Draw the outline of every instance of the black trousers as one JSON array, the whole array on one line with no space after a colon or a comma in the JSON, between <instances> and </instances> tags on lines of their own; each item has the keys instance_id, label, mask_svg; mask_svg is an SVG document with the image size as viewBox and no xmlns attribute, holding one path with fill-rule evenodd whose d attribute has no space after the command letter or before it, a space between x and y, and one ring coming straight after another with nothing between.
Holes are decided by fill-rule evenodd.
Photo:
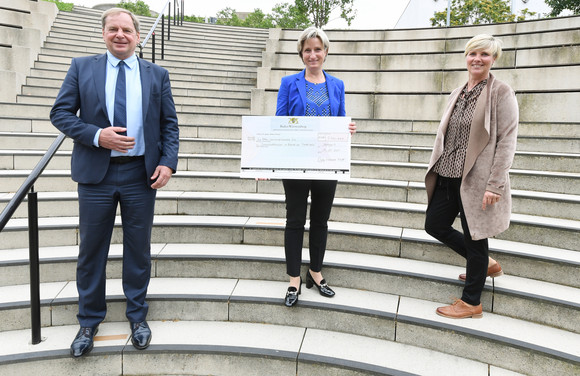
<instances>
[{"instance_id":1,"label":"black trousers","mask_svg":"<svg viewBox=\"0 0 580 376\"><path fill-rule=\"evenodd\" d=\"M304 233L304 228L306 220L308 195L311 194L309 240L310 262L310 269L315 272L321 271L326 247L328 228L327 224L330 214L338 181L326 180L288 180L283 180L286 200L286 224L284 238L287 274L292 277L300 277L300 268L302 260L302 253Z\"/></svg>"},{"instance_id":2,"label":"black trousers","mask_svg":"<svg viewBox=\"0 0 580 376\"><path fill-rule=\"evenodd\" d=\"M468 304L479 305L487 274L489 249L487 239L477 240L472 240L464 212L460 195L461 178L447 178L439 176L433 196L426 213L425 230L429 234L449 247L466 259L466 271L467 277L461 299ZM455 230L452 225L459 212L463 233Z\"/></svg>"}]
</instances>

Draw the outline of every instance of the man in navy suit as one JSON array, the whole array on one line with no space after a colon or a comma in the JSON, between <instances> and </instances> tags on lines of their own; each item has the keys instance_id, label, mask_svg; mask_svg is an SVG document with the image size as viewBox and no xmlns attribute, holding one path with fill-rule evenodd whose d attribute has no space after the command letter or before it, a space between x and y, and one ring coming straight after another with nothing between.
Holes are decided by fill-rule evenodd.
<instances>
[{"instance_id":1,"label":"man in navy suit","mask_svg":"<svg viewBox=\"0 0 580 376\"><path fill-rule=\"evenodd\" d=\"M53 125L75 141L71 162L71 178L78 183L80 248L77 269L77 287L79 295L79 311L77 317L81 327L71 346L71 355L79 357L91 351L94 337L106 314L105 286L107 258L118 205L120 204L123 233L123 287L127 302L126 314L131 326L133 345L138 349L148 348L151 338L151 331L146 321L148 306L145 300L151 272L150 246L156 190L165 186L177 168L179 136L178 123L167 70L136 57L135 49L140 39L139 22L131 12L120 8L112 8L102 14L102 33L107 49L106 54L74 58L50 114Z\"/></svg>"}]
</instances>

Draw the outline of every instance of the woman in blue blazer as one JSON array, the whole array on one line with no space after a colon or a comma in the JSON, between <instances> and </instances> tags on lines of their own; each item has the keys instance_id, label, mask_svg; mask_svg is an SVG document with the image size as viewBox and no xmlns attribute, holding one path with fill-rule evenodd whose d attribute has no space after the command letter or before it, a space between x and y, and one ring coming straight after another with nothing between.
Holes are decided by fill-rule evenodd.
<instances>
[{"instance_id":1,"label":"woman in blue blazer","mask_svg":"<svg viewBox=\"0 0 580 376\"><path fill-rule=\"evenodd\" d=\"M286 293L285 306L292 307L297 303L302 281L300 274L301 258L303 243L304 227L306 220L308 195L311 195L309 241L310 267L306 275L306 288L316 286L322 296L333 297L335 293L323 278L321 272L326 245L328 228L327 223L329 218L337 184L336 180L305 180L283 179L286 207L285 250L287 273L290 277L290 285ZM329 44L328 36L320 29L311 26L303 32L298 41L297 50L305 66L304 71L283 78L278 94L276 116L345 116L345 91L343 81L326 73L322 68L328 54ZM355 123L350 123L349 128L352 134L356 129Z\"/></svg>"}]
</instances>

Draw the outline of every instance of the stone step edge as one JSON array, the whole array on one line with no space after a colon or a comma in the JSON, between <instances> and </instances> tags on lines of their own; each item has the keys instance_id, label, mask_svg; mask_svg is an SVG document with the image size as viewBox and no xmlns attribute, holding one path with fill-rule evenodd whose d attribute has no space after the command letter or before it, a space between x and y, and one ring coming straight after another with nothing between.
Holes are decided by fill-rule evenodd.
<instances>
[{"instance_id":1,"label":"stone step edge","mask_svg":"<svg viewBox=\"0 0 580 376\"><path fill-rule=\"evenodd\" d=\"M245 229L253 229L257 228L283 230L285 222L284 218L217 216L167 215L155 215L153 227L164 226L176 227L189 226L212 227L237 227ZM364 224L356 224L341 222L329 221L329 233L342 234L348 234L361 236L419 242L430 244L441 244L422 230L398 227ZM569 265L580 265L580 252L570 250L532 244L494 239L489 239L490 249L496 252ZM78 217L57 217L53 218L39 218L39 227L40 231L60 228L78 229ZM4 231L28 231L27 219L11 219L7 224ZM121 227L121 219L118 215L115 222L116 227ZM579 221L566 220L577 226ZM308 230L308 222L305 228Z\"/></svg>"},{"instance_id":2,"label":"stone step edge","mask_svg":"<svg viewBox=\"0 0 580 376\"><path fill-rule=\"evenodd\" d=\"M279 194L255 193L206 192L198 192L160 191L160 199L216 200L227 201L235 200L284 203L284 197ZM424 215L426 208L426 204L405 202L342 198L336 198L334 206L372 209L377 210L400 211ZM511 218L511 223L516 224L548 228L560 229L570 231L580 231L580 220L564 219L523 214L512 213ZM13 218L5 228L10 230L12 221L16 222L19 218ZM158 216L165 218L171 218L172 216ZM52 192L49 196L56 196ZM9 176L12 174L7 174L4 176ZM0 173L0 176L5 174Z\"/></svg>"},{"instance_id":3,"label":"stone step edge","mask_svg":"<svg viewBox=\"0 0 580 376\"><path fill-rule=\"evenodd\" d=\"M487 321L455 320L441 318L435 314L434 309L439 303L412 298L391 296L393 312L384 312L352 308L325 303L315 302L303 298L295 309L306 308L318 310L331 310L360 315L370 316L399 323L450 331L469 337L542 353L571 362L580 363L580 352L573 344L580 339L580 334L573 333L491 313L486 313ZM219 296L213 295L203 296L182 294L178 296L152 296L147 299L151 302L167 300L204 301L214 302L219 301L230 304L282 304L282 298L273 299L260 296L248 296L241 292L242 296L236 297L233 289L230 296ZM262 291L274 286L278 293L284 292L285 282L265 283L261 281L251 281L245 280L246 284L259 282ZM514 332L514 328L523 329L513 336L503 335L497 328L508 327ZM75 304L75 299L62 300L56 299L52 307L64 304ZM108 302L124 302L124 296L120 293L116 296L109 296ZM529 332L542 332L541 338L533 338ZM176 284L185 282L181 280L172 281L170 277L166 282ZM109 281L120 288L121 280ZM234 281L231 286L237 286L240 280ZM552 346L546 345L545 342L552 343ZM417 306L421 306L421 310L417 311ZM154 286L156 282L162 281L152 281ZM408 314L413 311L417 314ZM345 288L342 293L347 293Z\"/></svg>"},{"instance_id":4,"label":"stone step edge","mask_svg":"<svg viewBox=\"0 0 580 376\"><path fill-rule=\"evenodd\" d=\"M460 286L464 283L457 279L457 275L465 271L464 267L454 266L433 262L381 255L362 254L353 252L328 250L325 265L329 268L333 268L360 271L432 281L452 286ZM207 260L261 262L284 264L283 247L250 245L244 244L235 245L185 244L154 244L151 257L153 262L170 260L193 261ZM580 311L580 288L573 287L521 277L509 276L509 272L500 282L487 278L485 290L493 294L497 292L530 300L536 300ZM78 247L74 246L65 247L47 247L42 249L40 260L41 265L67 263L77 263ZM23 266L28 264L28 250L18 249L0 252L0 267ZM108 260L122 261L122 245L112 244ZM308 252L303 250L303 264L307 266Z\"/></svg>"},{"instance_id":5,"label":"stone step edge","mask_svg":"<svg viewBox=\"0 0 580 376\"><path fill-rule=\"evenodd\" d=\"M195 199L197 195L201 198L209 198L217 200L226 200L233 199L249 201L259 200L264 200L276 202L284 202L283 195L270 193L253 193L198 191L183 191L161 190L158 194L157 198L162 200L186 198L189 199ZM425 187L423 183L409 181L379 180L359 178L352 178L348 181L343 181L339 183L342 185L365 186L373 186L385 188L415 190L423 191ZM565 203L572 205L576 204L580 204L580 195L555 193L535 191L512 190L512 197L521 198L542 200ZM365 206L370 208L380 206L384 203L394 202L398 205L405 205L409 204L409 209L413 207L412 205L424 205L424 203L408 201L391 201L356 198L357 199L335 196L335 203L342 205ZM38 192L38 200L43 201L68 200L76 200L78 196L76 192L66 192ZM6 202L12 199L13 193L0 193L0 203ZM180 154L180 158L197 157L201 155L194 155ZM550 217L536 216L540 218L552 218ZM206 174L211 177L211 171ZM206 156L211 159L211 154ZM0 156L4 154L0 150ZM26 154L26 152L21 152L21 154ZM4 175L0 171L0 176ZM425 211L421 207L419 210ZM59 171L57 170L47 170L50 171ZM234 155L232 159L236 159ZM516 215L519 213L512 213Z\"/></svg>"},{"instance_id":6,"label":"stone step edge","mask_svg":"<svg viewBox=\"0 0 580 376\"><path fill-rule=\"evenodd\" d=\"M345 184L388 187L396 188L417 189L425 189L424 183L414 181L402 180L352 178L348 181L341 182L341 184ZM524 198L535 198L553 201L568 202L573 205L578 202L578 195L572 194L534 191L528 191L513 189L512 195ZM236 172L208 171L179 171L175 173L174 177L179 178L195 177L200 178L231 179L240 178L240 174ZM7 178L13 177L18 178L25 178L30 174L31 170L0 170L0 177ZM48 169L43 172L43 177L70 177L70 170ZM9 197L10 193L0 193L0 197ZM56 195L52 192L47 195ZM271 181L278 181L276 178ZM64 151L58 152L63 153Z\"/></svg>"},{"instance_id":7,"label":"stone step edge","mask_svg":"<svg viewBox=\"0 0 580 376\"><path fill-rule=\"evenodd\" d=\"M174 353L241 356L250 358L263 357L270 359L294 362L292 374L305 375L301 369L301 362L320 363L338 368L365 372L376 372L380 374L417 374L417 367L411 367L412 373L407 373L408 365L400 365L396 360L387 366L375 364L363 359L335 359L316 352L315 346L308 350L303 346L306 340L316 340L330 334L338 335L346 346L362 348L356 350L360 353L365 348L374 348L388 346L388 352L412 352L422 359L430 359L436 371L427 371L426 375L437 375L443 366L450 363L460 364L462 370L471 370L470 374L476 376L487 376L489 365L455 356L396 342L384 341L358 336L326 331L311 331L303 327L290 327L252 323L218 322L195 321L175 322L149 321L153 333L152 342L149 348L143 351L136 351L129 342L130 332L127 324L118 322L101 324L97 338L114 338L107 343L103 341L95 341L95 347L90 356L100 356L121 355L114 360L120 363L118 368L131 372L131 367L124 367L124 356L136 356L143 357ZM49 335L41 344L34 346L19 345L23 352L0 357L0 365L21 362L68 358L70 338L74 337L78 326L71 325L58 328L50 328L43 332ZM199 332L203 327L210 328L195 341L186 341L177 339L157 344L157 338L163 336L177 338L185 331ZM28 330L11 332L9 337L0 335L19 343L26 343L29 336ZM265 347L263 338L269 338L268 342L291 342L292 344ZM212 338L212 334L224 341L220 345ZM498 371L497 376L502 368L492 367L493 371ZM449 376L460 373L448 372Z\"/></svg>"}]
</instances>

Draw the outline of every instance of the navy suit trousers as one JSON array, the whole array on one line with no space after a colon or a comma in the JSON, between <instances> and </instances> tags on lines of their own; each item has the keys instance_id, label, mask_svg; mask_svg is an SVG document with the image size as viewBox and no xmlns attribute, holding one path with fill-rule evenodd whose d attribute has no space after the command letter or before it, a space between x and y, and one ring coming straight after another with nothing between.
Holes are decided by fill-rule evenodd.
<instances>
[{"instance_id":1,"label":"navy suit trousers","mask_svg":"<svg viewBox=\"0 0 580 376\"><path fill-rule=\"evenodd\" d=\"M79 295L79 312L77 317L81 327L95 327L105 318L106 312L105 289L107 259L118 206L120 205L123 233L123 274L122 278L123 288L127 301L126 316L130 322L140 322L145 320L148 310L148 306L145 299L150 278L151 268L150 245L156 190L150 188L143 159L123 164L110 164L105 177L99 184L78 184L80 231L80 247L77 268L77 287Z\"/></svg>"}]
</instances>

